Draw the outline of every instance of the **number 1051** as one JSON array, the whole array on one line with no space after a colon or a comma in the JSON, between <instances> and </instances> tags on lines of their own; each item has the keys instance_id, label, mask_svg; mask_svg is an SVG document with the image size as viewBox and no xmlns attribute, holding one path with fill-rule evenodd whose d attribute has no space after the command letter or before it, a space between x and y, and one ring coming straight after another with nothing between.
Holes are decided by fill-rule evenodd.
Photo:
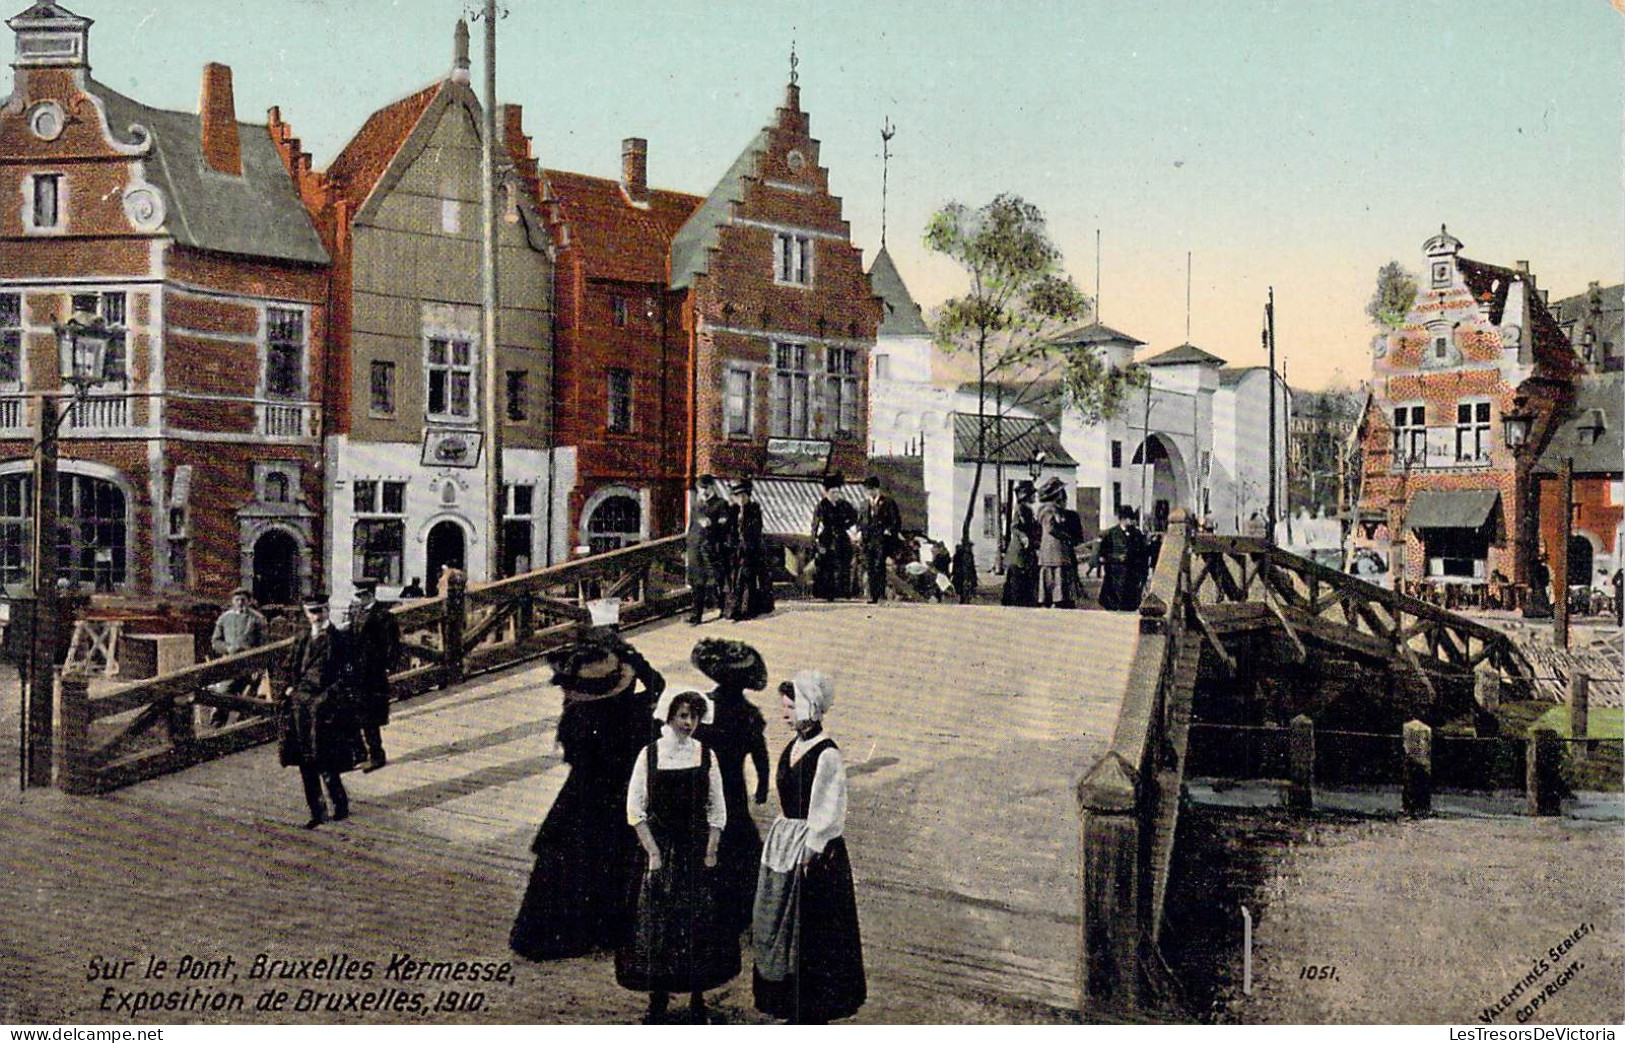
<instances>
[{"instance_id":1,"label":"number 1051","mask_svg":"<svg viewBox=\"0 0 1625 1043\"><path fill-rule=\"evenodd\" d=\"M1337 980L1337 969L1335 965L1303 965L1300 970L1300 980Z\"/></svg>"}]
</instances>

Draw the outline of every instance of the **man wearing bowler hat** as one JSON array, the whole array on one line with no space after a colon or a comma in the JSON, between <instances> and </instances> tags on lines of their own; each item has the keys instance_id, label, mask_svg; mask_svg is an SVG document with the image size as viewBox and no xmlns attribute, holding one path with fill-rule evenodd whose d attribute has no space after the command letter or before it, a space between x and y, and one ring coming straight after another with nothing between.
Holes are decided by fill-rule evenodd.
<instances>
[{"instance_id":1,"label":"man wearing bowler hat","mask_svg":"<svg viewBox=\"0 0 1625 1043\"><path fill-rule=\"evenodd\" d=\"M338 822L349 816L349 800L339 774L354 767L361 742L346 689L345 635L329 622L326 592L321 592L304 599L306 627L296 639L287 664L288 686L278 698L279 759L282 765L298 767L311 817L304 827L312 830L330 819L323 799L323 786L332 805L331 819Z\"/></svg>"},{"instance_id":2,"label":"man wearing bowler hat","mask_svg":"<svg viewBox=\"0 0 1625 1043\"><path fill-rule=\"evenodd\" d=\"M716 489L716 480L707 473L697 478L687 538L687 579L693 592L693 603L688 622L698 625L708 604L715 604L722 614L727 614L726 587L731 569L730 548L733 538L734 511Z\"/></svg>"},{"instance_id":3,"label":"man wearing bowler hat","mask_svg":"<svg viewBox=\"0 0 1625 1043\"><path fill-rule=\"evenodd\" d=\"M859 527L868 599L871 604L883 599L886 595L888 559L900 541L901 527L901 515L896 502L882 491L880 480L871 474L862 481L868 498L860 513Z\"/></svg>"},{"instance_id":4,"label":"man wearing bowler hat","mask_svg":"<svg viewBox=\"0 0 1625 1043\"><path fill-rule=\"evenodd\" d=\"M366 773L386 766L386 755L381 739L381 728L389 722L391 694L390 675L395 667L400 652L400 630L392 612L376 598L377 580L365 578L355 581L355 595L350 614L349 631L351 683L356 702L356 710L367 754Z\"/></svg>"}]
</instances>

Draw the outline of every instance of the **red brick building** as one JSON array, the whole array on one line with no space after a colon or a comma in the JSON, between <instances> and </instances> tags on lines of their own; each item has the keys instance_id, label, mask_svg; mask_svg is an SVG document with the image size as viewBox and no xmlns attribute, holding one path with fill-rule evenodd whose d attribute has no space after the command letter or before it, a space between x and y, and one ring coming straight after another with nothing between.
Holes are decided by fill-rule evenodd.
<instances>
[{"instance_id":1,"label":"red brick building","mask_svg":"<svg viewBox=\"0 0 1625 1043\"><path fill-rule=\"evenodd\" d=\"M884 306L872 290L837 197L833 196L793 74L784 101L677 235L672 245L671 288L685 293L681 315L688 351L692 386L687 473L725 476L802 475L801 481L758 481L758 494L773 532L778 500L798 517L783 519L781 531L810 532L811 506L799 486L822 471L840 471L855 479L866 469L869 363Z\"/></svg>"},{"instance_id":2,"label":"red brick building","mask_svg":"<svg viewBox=\"0 0 1625 1043\"><path fill-rule=\"evenodd\" d=\"M251 585L264 602L288 602L322 580L320 402L323 389L328 255L306 214L266 126L236 120L230 69L213 63L204 69L199 113L151 109L91 79L87 55L91 22L44 0L7 21L16 39L14 92L0 107L0 255L0 581L21 583L28 573L30 457L40 396L61 395L56 327L77 312L96 312L117 330L105 380L74 410L60 445L61 523L57 539L61 575L84 589L145 595L174 590L220 599L241 583Z\"/></svg>"},{"instance_id":3,"label":"red brick building","mask_svg":"<svg viewBox=\"0 0 1625 1043\"><path fill-rule=\"evenodd\" d=\"M648 187L646 141L631 137L622 142L622 177L614 180L555 170L541 170L540 197L555 250L555 349L556 445L574 448L575 483L568 506L573 543L599 552L682 530L685 524L684 473L689 392L687 355L681 319L681 296L667 289L672 239L702 201L696 196Z\"/></svg>"},{"instance_id":4,"label":"red brick building","mask_svg":"<svg viewBox=\"0 0 1625 1043\"><path fill-rule=\"evenodd\" d=\"M1573 475L1570 526L1567 544L1567 585L1606 589L1614 571L1625 562L1625 378L1617 372L1585 375L1576 384L1573 403L1546 446L1536 468L1540 514L1540 545L1547 549L1555 573L1557 558L1551 554L1561 542L1563 492L1557 479L1565 459L1571 463Z\"/></svg>"},{"instance_id":5,"label":"red brick building","mask_svg":"<svg viewBox=\"0 0 1625 1043\"><path fill-rule=\"evenodd\" d=\"M1530 472L1572 407L1578 364L1567 337L1552 316L1526 262L1509 269L1461 257L1462 243L1442 230L1424 244L1427 269L1403 327L1375 340L1371 397L1359 431L1364 452L1359 514L1354 534L1355 549L1376 553L1406 590L1456 588L1451 595L1510 595L1512 586L1529 584L1536 544L1537 489ZM1516 452L1506 444L1504 418L1517 410L1532 419L1526 446Z\"/></svg>"}]
</instances>

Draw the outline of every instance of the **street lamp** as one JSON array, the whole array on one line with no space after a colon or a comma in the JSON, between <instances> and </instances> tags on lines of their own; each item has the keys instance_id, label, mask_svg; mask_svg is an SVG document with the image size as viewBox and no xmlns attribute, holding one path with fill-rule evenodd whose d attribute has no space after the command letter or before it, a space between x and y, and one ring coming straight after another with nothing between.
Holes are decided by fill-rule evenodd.
<instances>
[{"instance_id":1,"label":"street lamp","mask_svg":"<svg viewBox=\"0 0 1625 1043\"><path fill-rule=\"evenodd\" d=\"M1526 444L1531 430L1534 414L1528 409L1526 396L1516 396L1513 401L1513 408L1503 413L1504 439L1508 448L1516 452Z\"/></svg>"},{"instance_id":2,"label":"street lamp","mask_svg":"<svg viewBox=\"0 0 1625 1043\"><path fill-rule=\"evenodd\" d=\"M50 785L53 706L49 683L55 665L57 644L57 559L56 536L59 514L57 461L60 430L92 386L105 379L109 347L120 334L99 315L75 311L65 323L55 324L61 383L73 390L65 409L57 410L57 395L39 392L32 480L31 589L32 601L26 684L22 701L20 781L22 787Z\"/></svg>"},{"instance_id":3,"label":"street lamp","mask_svg":"<svg viewBox=\"0 0 1625 1043\"><path fill-rule=\"evenodd\" d=\"M1029 463L1029 474L1035 485L1042 471L1042 469L1047 459L1047 453L1042 450L1035 452Z\"/></svg>"}]
</instances>

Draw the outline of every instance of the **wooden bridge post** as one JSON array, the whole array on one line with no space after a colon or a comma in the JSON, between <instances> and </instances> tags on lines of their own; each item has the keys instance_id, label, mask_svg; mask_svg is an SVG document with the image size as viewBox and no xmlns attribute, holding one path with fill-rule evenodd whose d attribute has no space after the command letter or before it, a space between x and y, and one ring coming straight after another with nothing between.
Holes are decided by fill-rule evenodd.
<instances>
[{"instance_id":1,"label":"wooden bridge post","mask_svg":"<svg viewBox=\"0 0 1625 1043\"><path fill-rule=\"evenodd\" d=\"M1315 737L1313 720L1307 716L1300 714L1289 722L1289 780L1287 790L1287 804L1290 809L1296 811L1312 811L1314 800Z\"/></svg>"},{"instance_id":2,"label":"wooden bridge post","mask_svg":"<svg viewBox=\"0 0 1625 1043\"><path fill-rule=\"evenodd\" d=\"M445 590L444 612L441 629L444 660L442 670L441 687L448 687L461 681L464 675L464 634L466 629L467 613L466 595L467 583L466 575L462 570L446 569L443 575Z\"/></svg>"},{"instance_id":3,"label":"wooden bridge post","mask_svg":"<svg viewBox=\"0 0 1625 1043\"><path fill-rule=\"evenodd\" d=\"M1149 899L1135 770L1117 753L1107 753L1079 783L1077 794L1080 812L1080 918L1082 937L1079 972L1080 1010L1121 1009L1139 1007L1144 993L1141 965L1142 943L1149 935L1142 916Z\"/></svg>"},{"instance_id":4,"label":"wooden bridge post","mask_svg":"<svg viewBox=\"0 0 1625 1043\"><path fill-rule=\"evenodd\" d=\"M1581 669L1574 669L1569 676L1567 696L1569 705L1570 739L1579 740L1574 747L1577 755L1583 758L1589 753L1589 675Z\"/></svg>"},{"instance_id":5,"label":"wooden bridge post","mask_svg":"<svg viewBox=\"0 0 1625 1043\"><path fill-rule=\"evenodd\" d=\"M1475 674L1474 693L1475 700L1481 709L1491 714L1499 710L1501 681L1499 672L1487 663L1481 663Z\"/></svg>"},{"instance_id":6,"label":"wooden bridge post","mask_svg":"<svg viewBox=\"0 0 1625 1043\"><path fill-rule=\"evenodd\" d=\"M53 771L52 784L62 791L73 794L88 794L94 792L94 774L90 766L88 676L82 671L57 668L54 689Z\"/></svg>"},{"instance_id":7,"label":"wooden bridge post","mask_svg":"<svg viewBox=\"0 0 1625 1043\"><path fill-rule=\"evenodd\" d=\"M1421 720L1411 720L1403 726L1403 764L1402 807L1405 814L1418 817L1431 813L1431 798L1433 785L1432 764L1432 729Z\"/></svg>"},{"instance_id":8,"label":"wooden bridge post","mask_svg":"<svg viewBox=\"0 0 1625 1043\"><path fill-rule=\"evenodd\" d=\"M1560 814L1562 741L1554 729L1543 727L1528 732L1526 761L1526 783L1527 813L1533 816L1550 816Z\"/></svg>"}]
</instances>

